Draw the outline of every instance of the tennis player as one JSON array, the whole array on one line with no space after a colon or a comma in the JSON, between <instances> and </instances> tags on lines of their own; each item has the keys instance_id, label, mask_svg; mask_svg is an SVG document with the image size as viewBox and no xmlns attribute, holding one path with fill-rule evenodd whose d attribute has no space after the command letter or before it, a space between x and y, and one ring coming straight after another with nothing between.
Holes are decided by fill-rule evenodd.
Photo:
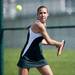
<instances>
[{"instance_id":1,"label":"tennis player","mask_svg":"<svg viewBox=\"0 0 75 75\"><path fill-rule=\"evenodd\" d=\"M41 46L41 42L43 44L55 46L57 46L55 47L59 49L57 49L59 54L59 50L61 53L64 46L64 42L61 41L61 42L55 40L51 38L48 34L46 30L46 22L49 15L48 12L48 8L45 6L40 6L39 8L38 6L37 13L37 20L34 22L33 23L30 28L29 28L27 37L27 41L21 53L20 58L17 65L18 65L19 69L19 75L28 75L29 73L29 69L32 68L37 68L37 69L41 74L42 75L53 75L53 73L50 66L45 59L42 53L42 50L40 46Z\"/></svg>"}]
</instances>

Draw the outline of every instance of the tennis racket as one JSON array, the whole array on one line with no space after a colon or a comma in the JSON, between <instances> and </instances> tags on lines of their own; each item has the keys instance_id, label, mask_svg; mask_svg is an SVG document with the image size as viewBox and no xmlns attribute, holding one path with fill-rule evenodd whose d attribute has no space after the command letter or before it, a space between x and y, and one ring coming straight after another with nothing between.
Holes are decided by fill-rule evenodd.
<instances>
[{"instance_id":1,"label":"tennis racket","mask_svg":"<svg viewBox=\"0 0 75 75\"><path fill-rule=\"evenodd\" d=\"M62 44L63 43L58 49L57 56L61 55L62 52L65 44L65 40L62 40Z\"/></svg>"}]
</instances>

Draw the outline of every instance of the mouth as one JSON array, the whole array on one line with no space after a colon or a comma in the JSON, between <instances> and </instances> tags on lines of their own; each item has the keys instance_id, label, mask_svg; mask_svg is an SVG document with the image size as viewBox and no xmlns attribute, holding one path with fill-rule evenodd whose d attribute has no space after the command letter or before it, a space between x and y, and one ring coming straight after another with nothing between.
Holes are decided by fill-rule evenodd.
<instances>
[{"instance_id":1,"label":"mouth","mask_svg":"<svg viewBox=\"0 0 75 75\"><path fill-rule=\"evenodd\" d=\"M47 19L44 17L40 18L43 19Z\"/></svg>"}]
</instances>

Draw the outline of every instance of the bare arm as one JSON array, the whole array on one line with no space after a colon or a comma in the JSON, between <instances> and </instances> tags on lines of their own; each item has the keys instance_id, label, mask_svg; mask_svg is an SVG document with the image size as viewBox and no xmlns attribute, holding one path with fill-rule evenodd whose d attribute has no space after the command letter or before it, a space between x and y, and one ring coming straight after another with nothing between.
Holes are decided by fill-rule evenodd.
<instances>
[{"instance_id":1,"label":"bare arm","mask_svg":"<svg viewBox=\"0 0 75 75\"><path fill-rule=\"evenodd\" d=\"M55 40L51 38L48 34L44 25L40 23L38 24L40 25L37 25L38 30L43 36L45 40L44 39L43 43L51 45L58 47L60 47L62 43Z\"/></svg>"},{"instance_id":2,"label":"bare arm","mask_svg":"<svg viewBox=\"0 0 75 75\"><path fill-rule=\"evenodd\" d=\"M44 38L41 43L45 45L49 45L48 44Z\"/></svg>"}]
</instances>

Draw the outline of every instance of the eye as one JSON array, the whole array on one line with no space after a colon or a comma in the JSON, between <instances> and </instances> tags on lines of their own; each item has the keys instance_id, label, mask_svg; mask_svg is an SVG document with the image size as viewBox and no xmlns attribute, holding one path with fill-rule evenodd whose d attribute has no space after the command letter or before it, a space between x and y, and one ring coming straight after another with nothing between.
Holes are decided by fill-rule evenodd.
<instances>
[{"instance_id":1,"label":"eye","mask_svg":"<svg viewBox=\"0 0 75 75\"><path fill-rule=\"evenodd\" d=\"M41 12L38 14L46 14L46 12Z\"/></svg>"},{"instance_id":2,"label":"eye","mask_svg":"<svg viewBox=\"0 0 75 75\"><path fill-rule=\"evenodd\" d=\"M46 12L43 13L46 14Z\"/></svg>"},{"instance_id":3,"label":"eye","mask_svg":"<svg viewBox=\"0 0 75 75\"><path fill-rule=\"evenodd\" d=\"M42 12L38 13L41 14L42 14Z\"/></svg>"}]
</instances>

